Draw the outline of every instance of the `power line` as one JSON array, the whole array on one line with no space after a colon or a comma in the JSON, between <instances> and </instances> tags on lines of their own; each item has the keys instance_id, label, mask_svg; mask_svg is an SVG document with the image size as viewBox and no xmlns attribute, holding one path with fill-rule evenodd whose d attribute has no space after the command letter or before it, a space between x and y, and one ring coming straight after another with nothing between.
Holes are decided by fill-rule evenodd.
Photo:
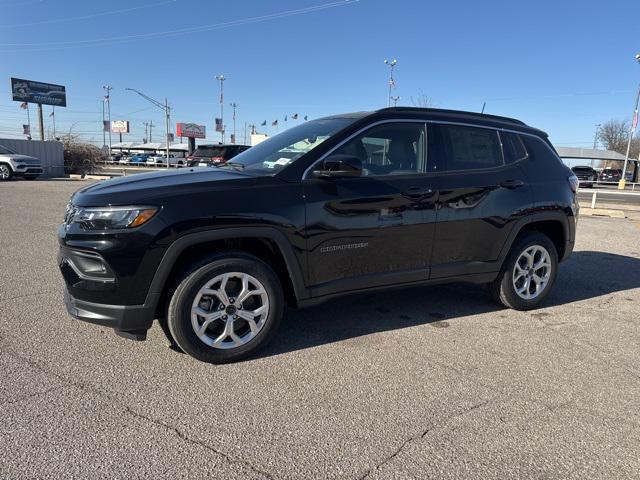
<instances>
[{"instance_id":1,"label":"power line","mask_svg":"<svg viewBox=\"0 0 640 480\"><path fill-rule=\"evenodd\" d=\"M161 38L208 31L230 27L262 22L293 16L305 14L332 8L350 5L358 2L361 0L342 0L298 9L290 10L259 16L246 18L213 24L157 32L93 39L72 41L29 43L0 43L0 47L19 47L23 48L38 47L46 47L42 49L35 48L29 51L47 50L93 46L100 46L152 38ZM3 50L5 53L22 51L24 50Z\"/></svg>"},{"instance_id":2,"label":"power line","mask_svg":"<svg viewBox=\"0 0 640 480\"><path fill-rule=\"evenodd\" d=\"M174 3L178 0L167 0L159 3L143 5L124 9L103 12L74 17L61 18L29 23L9 25L0 25L0 28L14 28L34 26L74 21L81 20L85 20L98 17L130 12L133 11L152 7L156 7L171 3Z\"/></svg>"}]
</instances>

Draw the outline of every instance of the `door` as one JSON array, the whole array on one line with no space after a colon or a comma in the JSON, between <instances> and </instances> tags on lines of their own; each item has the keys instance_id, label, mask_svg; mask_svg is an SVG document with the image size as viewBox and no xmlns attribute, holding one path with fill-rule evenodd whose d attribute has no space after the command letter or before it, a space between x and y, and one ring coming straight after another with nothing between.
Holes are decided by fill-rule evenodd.
<instances>
[{"instance_id":1,"label":"door","mask_svg":"<svg viewBox=\"0 0 640 480\"><path fill-rule=\"evenodd\" d=\"M438 173L435 188L439 189L438 210L438 219L433 250L431 279L496 271L496 262L507 237L516 221L532 203L532 193L520 163L526 160L527 153L518 136L487 128L457 125L433 124L429 126L429 151Z\"/></svg>"},{"instance_id":2,"label":"door","mask_svg":"<svg viewBox=\"0 0 640 480\"><path fill-rule=\"evenodd\" d=\"M371 127L346 142L330 154L354 155L363 163L363 176L348 178L316 179L309 171L303 183L306 205L306 236L308 252L308 281L314 296L378 286L425 280L427 276L434 232L436 192L431 188L431 179L427 174L425 144L425 124L421 122L388 122Z\"/></svg>"}]
</instances>

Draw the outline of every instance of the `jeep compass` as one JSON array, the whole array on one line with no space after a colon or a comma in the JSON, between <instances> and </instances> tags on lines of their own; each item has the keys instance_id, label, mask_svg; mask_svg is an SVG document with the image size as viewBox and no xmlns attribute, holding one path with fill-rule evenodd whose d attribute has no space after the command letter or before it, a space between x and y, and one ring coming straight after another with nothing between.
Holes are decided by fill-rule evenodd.
<instances>
[{"instance_id":1,"label":"jeep compass","mask_svg":"<svg viewBox=\"0 0 640 480\"><path fill-rule=\"evenodd\" d=\"M325 117L293 127L212 168L172 170L129 176L89 185L72 195L59 231L59 265L66 284L65 303L72 317L113 328L121 336L142 341L155 318L178 347L199 360L215 363L235 361L253 354L275 334L286 306L303 307L346 294L447 282L487 284L490 295L507 307L525 311L537 307L551 292L560 264L573 250L578 209L576 194L578 179L562 162L543 132L511 118L455 111L401 107Z\"/></svg>"}]
</instances>

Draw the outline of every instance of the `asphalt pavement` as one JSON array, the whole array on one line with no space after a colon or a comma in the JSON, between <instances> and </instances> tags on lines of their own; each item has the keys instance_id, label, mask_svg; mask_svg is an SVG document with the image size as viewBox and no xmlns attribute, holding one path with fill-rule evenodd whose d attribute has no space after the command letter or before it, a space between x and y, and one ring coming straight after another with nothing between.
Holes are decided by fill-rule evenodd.
<instances>
[{"instance_id":1,"label":"asphalt pavement","mask_svg":"<svg viewBox=\"0 0 640 480\"><path fill-rule=\"evenodd\" d=\"M362 478L530 478L563 479L640 478L640 222L628 219L580 218L575 254L560 268L557 284L543 308L530 312L509 311L490 301L481 286L449 285L346 298L305 310L288 312L280 332L269 347L251 360L223 366L207 365L168 348L160 328L154 325L146 342L135 342L116 337L110 330L69 319L62 301L63 282L56 266L57 242L55 232L71 192L87 184L79 181L12 181L0 185L0 479L66 478L259 478L263 479Z\"/></svg>"}]
</instances>

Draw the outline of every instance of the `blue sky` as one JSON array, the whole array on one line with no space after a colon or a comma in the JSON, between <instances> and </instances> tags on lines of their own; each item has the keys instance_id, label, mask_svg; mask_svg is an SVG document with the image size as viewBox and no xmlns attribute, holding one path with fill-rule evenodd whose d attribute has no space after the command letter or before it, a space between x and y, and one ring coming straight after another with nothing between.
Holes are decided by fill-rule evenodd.
<instances>
[{"instance_id":1,"label":"blue sky","mask_svg":"<svg viewBox=\"0 0 640 480\"><path fill-rule=\"evenodd\" d=\"M486 113L514 116L549 132L553 143L588 147L593 138L594 124L613 118L629 117L640 76L640 66L633 58L640 50L640 2L636 0L600 2L588 1L468 1L366 0L338 2L330 0L236 1L204 0L113 0L107 3L76 0L0 0L0 77L5 78L6 94L0 96L0 135L18 131L26 116L9 97L8 79L12 76L67 85L68 109L57 109L58 131L72 128L86 137L100 140L102 85L112 84L112 119L130 119L133 130L128 139L139 142L143 135L142 121L155 121L154 137L161 139L163 114L124 88L132 86L159 100L168 97L173 109L171 122L188 121L206 124L209 140L217 141L212 124L219 111L216 74L225 73L225 122L231 131L230 101L239 104L237 120L239 141L244 123L260 123L296 113L312 118L339 112L374 109L386 105L388 68L382 60L397 57L396 79L400 105L409 105L424 93L436 107L479 111L486 100ZM209 30L148 38L144 35L207 25ZM284 12L322 5L328 7L296 15L278 15ZM278 13L267 21L247 20Z\"/></svg>"}]
</instances>

